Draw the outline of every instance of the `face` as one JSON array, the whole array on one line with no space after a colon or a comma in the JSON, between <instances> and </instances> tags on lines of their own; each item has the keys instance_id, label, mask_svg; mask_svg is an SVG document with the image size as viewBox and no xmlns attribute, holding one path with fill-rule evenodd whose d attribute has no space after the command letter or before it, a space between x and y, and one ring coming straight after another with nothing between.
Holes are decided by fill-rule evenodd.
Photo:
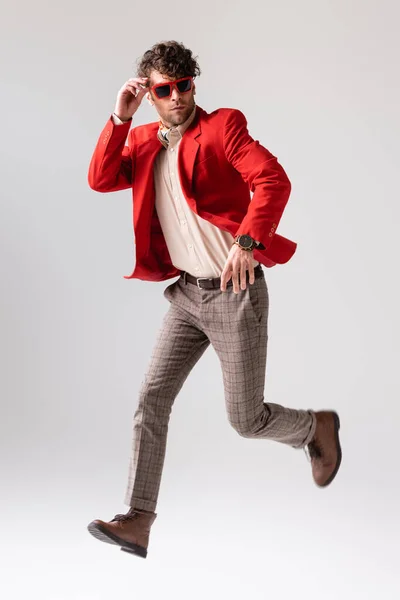
<instances>
[{"instance_id":1,"label":"face","mask_svg":"<svg viewBox=\"0 0 400 600\"><path fill-rule=\"evenodd\" d=\"M192 88L189 92L180 93L175 86L170 97L160 99L151 91L148 92L147 97L150 104L155 107L163 123L168 127L176 126L184 122L190 115L195 105L194 97L195 93L195 86L193 81ZM152 71L148 83L149 87L158 84L169 82L174 80L174 78L170 78L156 71ZM174 109L179 106L182 107L179 111Z\"/></svg>"}]
</instances>

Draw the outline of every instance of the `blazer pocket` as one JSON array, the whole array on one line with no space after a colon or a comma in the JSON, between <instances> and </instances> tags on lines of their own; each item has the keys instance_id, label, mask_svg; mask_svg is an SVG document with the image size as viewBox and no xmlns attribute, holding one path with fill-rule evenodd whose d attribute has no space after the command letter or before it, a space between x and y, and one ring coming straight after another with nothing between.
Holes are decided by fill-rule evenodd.
<instances>
[{"instance_id":1,"label":"blazer pocket","mask_svg":"<svg viewBox=\"0 0 400 600\"><path fill-rule=\"evenodd\" d=\"M197 167L199 165L203 165L203 164L211 159L216 158L218 158L216 153L212 153L214 154L211 154L205 158L197 162L195 162L195 167Z\"/></svg>"},{"instance_id":2,"label":"blazer pocket","mask_svg":"<svg viewBox=\"0 0 400 600\"><path fill-rule=\"evenodd\" d=\"M255 280L254 284L247 284L246 289L246 293L250 308L254 315L259 325L261 324L264 319L268 319L269 305L269 296L268 289L264 274L263 277Z\"/></svg>"},{"instance_id":3,"label":"blazer pocket","mask_svg":"<svg viewBox=\"0 0 400 600\"><path fill-rule=\"evenodd\" d=\"M171 293L172 289L176 284L178 280L170 284L165 288L163 292L163 296L170 302L171 302Z\"/></svg>"}]
</instances>

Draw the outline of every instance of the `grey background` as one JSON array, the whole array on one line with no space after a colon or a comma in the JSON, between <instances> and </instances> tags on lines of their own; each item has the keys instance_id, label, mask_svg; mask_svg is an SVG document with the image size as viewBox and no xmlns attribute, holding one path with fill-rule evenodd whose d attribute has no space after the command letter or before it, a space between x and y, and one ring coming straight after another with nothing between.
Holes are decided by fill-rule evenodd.
<instances>
[{"instance_id":1,"label":"grey background","mask_svg":"<svg viewBox=\"0 0 400 600\"><path fill-rule=\"evenodd\" d=\"M1 181L1 543L3 552L0 590L8 599L95 600L118 597L167 598L297 598L396 599L400 593L398 563L399 515L398 453L399 393L398 190L399 88L398 2L314 0L267 2L144 3L89 1L4 2L1 23L2 74ZM277 232L298 242L298 251L289 264L265 270L271 299L266 398L292 407L337 408L342 418L343 467L328 490L316 489L304 454L269 441L241 439L226 422L220 364L210 347L187 381L173 409L162 488L147 561L141 561L93 539L85 527L94 518L108 519L127 508L123 503L131 441L131 425L137 394L167 302L161 294L167 284L122 279L134 267L131 192L102 195L87 187L87 168L99 134L113 109L118 88L132 75L136 58L156 42L168 39L180 40L198 55L203 74L197 80L196 102L209 112L220 106L237 107L247 115L250 133L277 156L292 180L292 195ZM144 102L134 124L157 120L156 111Z\"/></svg>"}]
</instances>

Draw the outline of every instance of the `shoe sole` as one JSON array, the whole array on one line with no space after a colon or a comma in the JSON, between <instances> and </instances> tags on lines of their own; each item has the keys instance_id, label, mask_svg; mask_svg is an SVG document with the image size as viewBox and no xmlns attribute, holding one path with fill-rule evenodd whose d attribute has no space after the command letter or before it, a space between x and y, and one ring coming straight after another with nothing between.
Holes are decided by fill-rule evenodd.
<instances>
[{"instance_id":1,"label":"shoe sole","mask_svg":"<svg viewBox=\"0 0 400 600\"><path fill-rule=\"evenodd\" d=\"M335 412L333 412L333 415L335 427L335 437L336 445L338 456L334 471L332 473L328 479L324 484L320 485L320 487L326 487L332 482L336 475L340 467L342 458L342 454L340 442L339 438L340 420L338 414Z\"/></svg>"},{"instance_id":2,"label":"shoe sole","mask_svg":"<svg viewBox=\"0 0 400 600\"><path fill-rule=\"evenodd\" d=\"M92 522L87 527L89 533L97 539L103 542L115 545L121 546L120 550L133 554L142 558L147 558L147 549L141 546L125 541L117 536L106 530L102 525Z\"/></svg>"}]
</instances>

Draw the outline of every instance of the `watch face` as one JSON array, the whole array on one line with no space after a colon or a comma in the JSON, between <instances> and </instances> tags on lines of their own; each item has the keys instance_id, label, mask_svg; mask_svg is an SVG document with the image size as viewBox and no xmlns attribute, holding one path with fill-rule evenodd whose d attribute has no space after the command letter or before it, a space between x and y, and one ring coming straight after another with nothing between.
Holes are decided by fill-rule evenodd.
<instances>
[{"instance_id":1,"label":"watch face","mask_svg":"<svg viewBox=\"0 0 400 600\"><path fill-rule=\"evenodd\" d=\"M252 240L251 236L244 234L242 235L240 235L238 241L240 245L246 247L250 247L252 244Z\"/></svg>"}]
</instances>

